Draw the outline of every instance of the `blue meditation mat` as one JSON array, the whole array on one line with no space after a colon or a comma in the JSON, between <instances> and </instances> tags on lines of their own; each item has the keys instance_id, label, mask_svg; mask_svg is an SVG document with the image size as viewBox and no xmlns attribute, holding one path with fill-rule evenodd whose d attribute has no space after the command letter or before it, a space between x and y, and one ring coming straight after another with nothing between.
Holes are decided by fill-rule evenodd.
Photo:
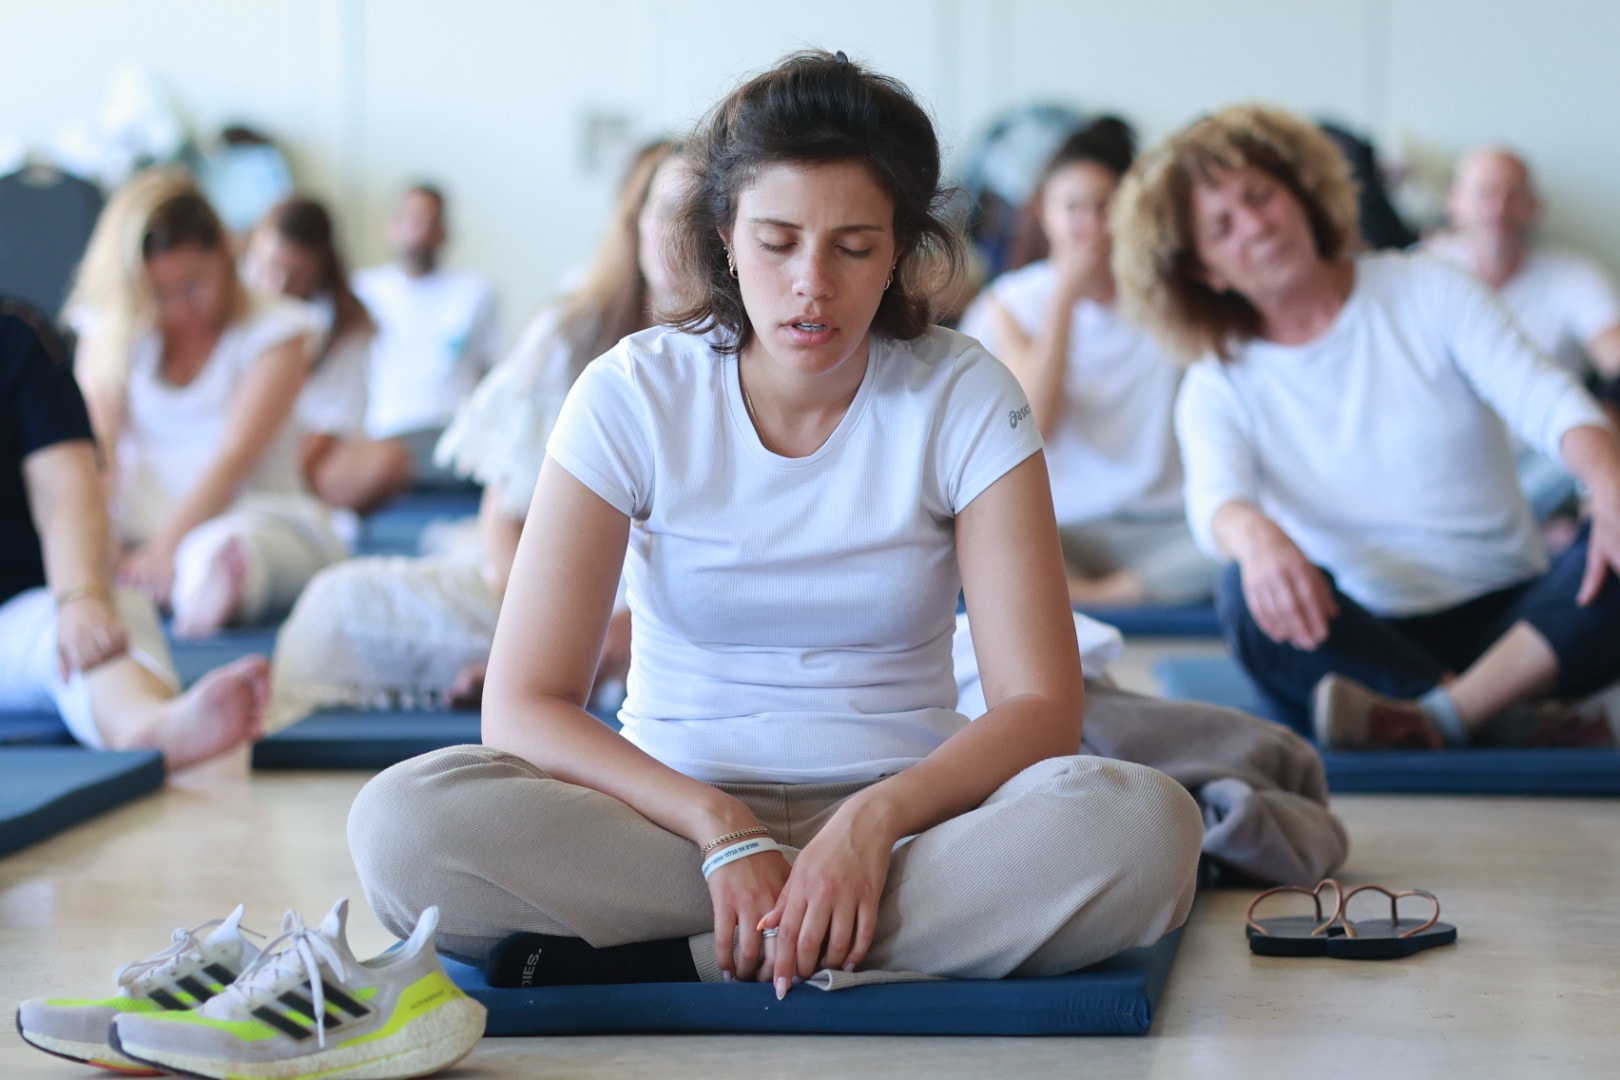
<instances>
[{"instance_id":1,"label":"blue meditation mat","mask_svg":"<svg viewBox=\"0 0 1620 1080\"><path fill-rule=\"evenodd\" d=\"M161 755L155 751L90 751L74 747L11 747L0 750L0 855L8 854L162 787L165 774Z\"/></svg>"},{"instance_id":2,"label":"blue meditation mat","mask_svg":"<svg viewBox=\"0 0 1620 1080\"><path fill-rule=\"evenodd\" d=\"M257 769L359 769L378 770L445 746L481 743L480 714L474 710L394 711L349 709L318 712L253 745L252 766Z\"/></svg>"},{"instance_id":3,"label":"blue meditation mat","mask_svg":"<svg viewBox=\"0 0 1620 1080\"><path fill-rule=\"evenodd\" d=\"M1144 605L1113 607L1080 607L1075 609L1097 620L1115 626L1126 638L1139 637L1220 637L1220 630L1214 606L1209 602L1164 606Z\"/></svg>"},{"instance_id":4,"label":"blue meditation mat","mask_svg":"<svg viewBox=\"0 0 1620 1080\"><path fill-rule=\"evenodd\" d=\"M251 764L257 769L354 769L379 770L418 755L449 746L481 743L481 719L478 710L397 710L335 709L319 711L254 745ZM620 725L614 713L593 709L593 715L616 731Z\"/></svg>"},{"instance_id":5,"label":"blue meditation mat","mask_svg":"<svg viewBox=\"0 0 1620 1080\"><path fill-rule=\"evenodd\" d=\"M676 983L498 989L487 986L481 969L446 958L444 963L453 980L488 1009L487 1036L544 1036L626 1033L761 1033L1009 1036L1013 1035L1142 1035L1149 1031L1182 934L1178 928L1151 947L1132 950L1081 971L1061 976L1028 979L935 981L871 986L829 992L800 986L779 1003L769 985Z\"/></svg>"},{"instance_id":6,"label":"blue meditation mat","mask_svg":"<svg viewBox=\"0 0 1620 1080\"><path fill-rule=\"evenodd\" d=\"M1420 751L1323 752L1329 788L1336 793L1553 795L1620 795L1620 753L1613 749L1470 748L1438 752ZM1257 690L1235 662L1226 657L1164 658L1153 669L1166 696L1227 706L1270 718Z\"/></svg>"},{"instance_id":7,"label":"blue meditation mat","mask_svg":"<svg viewBox=\"0 0 1620 1080\"><path fill-rule=\"evenodd\" d=\"M362 519L355 552L362 555L416 555L420 553L421 535L435 521L452 521L477 516L481 489L464 485L444 490L414 490L401 495Z\"/></svg>"},{"instance_id":8,"label":"blue meditation mat","mask_svg":"<svg viewBox=\"0 0 1620 1080\"><path fill-rule=\"evenodd\" d=\"M0 711L0 747L36 745L73 744L74 740L59 715L53 711L6 712Z\"/></svg>"},{"instance_id":9,"label":"blue meditation mat","mask_svg":"<svg viewBox=\"0 0 1620 1080\"><path fill-rule=\"evenodd\" d=\"M224 629L206 638L184 640L175 638L166 624L165 631L176 670L183 686L190 686L212 669L252 654L259 654L268 658L272 655L279 626L275 625Z\"/></svg>"}]
</instances>

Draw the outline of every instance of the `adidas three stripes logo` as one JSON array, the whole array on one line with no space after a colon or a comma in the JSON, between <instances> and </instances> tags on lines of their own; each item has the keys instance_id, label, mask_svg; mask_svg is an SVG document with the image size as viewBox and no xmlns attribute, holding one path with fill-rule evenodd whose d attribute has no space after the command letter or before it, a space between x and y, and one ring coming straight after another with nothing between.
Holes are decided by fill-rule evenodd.
<instances>
[{"instance_id":1,"label":"adidas three stripes logo","mask_svg":"<svg viewBox=\"0 0 1620 1080\"><path fill-rule=\"evenodd\" d=\"M311 997L292 991L280 994L278 1000L287 1007L287 1011L279 1012L267 1005L252 1010L252 1016L283 1034L300 1041L315 1035L315 1007ZM370 1015L371 1010L323 980L322 985L325 1004L338 1008L345 1016L335 1016L329 1011L321 1017L321 1024L327 1031ZM304 984L305 991L312 991L311 985L307 980Z\"/></svg>"},{"instance_id":2,"label":"adidas three stripes logo","mask_svg":"<svg viewBox=\"0 0 1620 1080\"><path fill-rule=\"evenodd\" d=\"M178 979L167 988L154 990L147 995L149 999L164 1009L172 1011L185 1011L196 1007L219 993L237 977L236 973L218 963L211 963L201 970L216 984L210 987L192 974ZM194 1000L189 1002L182 1000L175 991L186 994Z\"/></svg>"}]
</instances>

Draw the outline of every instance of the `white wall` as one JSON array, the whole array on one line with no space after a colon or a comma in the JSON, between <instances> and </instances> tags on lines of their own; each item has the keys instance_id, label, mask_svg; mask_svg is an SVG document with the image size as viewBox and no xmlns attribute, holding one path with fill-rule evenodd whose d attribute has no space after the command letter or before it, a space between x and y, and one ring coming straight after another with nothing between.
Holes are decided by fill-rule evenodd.
<instances>
[{"instance_id":1,"label":"white wall","mask_svg":"<svg viewBox=\"0 0 1620 1080\"><path fill-rule=\"evenodd\" d=\"M797 46L840 48L906 81L934 112L949 150L1004 106L1038 97L1118 110L1154 139L1214 105L1261 97L1316 114L1332 114L1395 145L1411 139L1445 155L1486 140L1510 142L1533 160L1550 207L1548 234L1588 250L1620 275L1620 4L1583 0L871 0L220 0L0 0L0 30L12 44L0 73L0 135L41 144L69 120L94 115L113 66L133 60L161 75L200 132L247 119L283 139L301 183L335 202L358 262L381 258L380 225L398 183L417 176L438 178L451 193L456 261L483 270L498 283L512 334L518 319L588 255L631 141L686 125L738 79Z\"/></svg>"}]
</instances>

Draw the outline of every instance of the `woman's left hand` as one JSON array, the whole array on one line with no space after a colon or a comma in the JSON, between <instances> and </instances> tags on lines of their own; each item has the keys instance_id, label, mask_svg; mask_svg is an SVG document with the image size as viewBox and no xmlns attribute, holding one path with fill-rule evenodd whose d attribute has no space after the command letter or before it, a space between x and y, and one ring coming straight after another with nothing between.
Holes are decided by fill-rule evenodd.
<instances>
[{"instance_id":1,"label":"woman's left hand","mask_svg":"<svg viewBox=\"0 0 1620 1080\"><path fill-rule=\"evenodd\" d=\"M887 879L894 839L861 822L859 811L848 801L816 837L800 852L775 908L762 921L763 928L777 928L771 974L780 999L796 977L805 978L826 967L852 970L864 961L875 934L879 902Z\"/></svg>"},{"instance_id":2,"label":"woman's left hand","mask_svg":"<svg viewBox=\"0 0 1620 1080\"><path fill-rule=\"evenodd\" d=\"M118 582L139 591L161 607L170 603L173 584L175 552L158 542L149 542L125 554L119 564Z\"/></svg>"},{"instance_id":3,"label":"woman's left hand","mask_svg":"<svg viewBox=\"0 0 1620 1080\"><path fill-rule=\"evenodd\" d=\"M1577 597L1578 606L1586 606L1596 599L1610 575L1620 578L1620 491L1596 496L1592 504L1592 519L1589 537L1586 568ZM1616 583L1609 583L1607 587L1617 587Z\"/></svg>"}]
</instances>

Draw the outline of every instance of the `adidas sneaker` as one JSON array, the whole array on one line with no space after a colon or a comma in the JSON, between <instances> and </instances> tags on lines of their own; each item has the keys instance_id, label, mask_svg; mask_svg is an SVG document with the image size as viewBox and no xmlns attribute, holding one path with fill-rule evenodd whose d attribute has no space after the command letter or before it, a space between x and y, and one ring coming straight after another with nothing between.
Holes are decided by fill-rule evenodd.
<instances>
[{"instance_id":1,"label":"adidas sneaker","mask_svg":"<svg viewBox=\"0 0 1620 1080\"><path fill-rule=\"evenodd\" d=\"M240 924L244 909L239 905L227 918L206 923L191 930L176 929L169 947L142 961L124 965L116 973L117 990L112 997L88 999L38 998L23 1002L16 1014L16 1026L24 1041L52 1055L117 1071L150 1076L152 1070L113 1051L106 1040L113 1018L120 1013L134 1015L188 1011L222 992L260 953L245 936Z\"/></svg>"},{"instance_id":2,"label":"adidas sneaker","mask_svg":"<svg viewBox=\"0 0 1620 1080\"><path fill-rule=\"evenodd\" d=\"M347 902L340 900L319 927L308 928L296 914L289 912L282 933L230 987L190 1012L120 1014L113 1022L109 1043L127 1058L180 1075L248 1080L396 1080L427 1075L463 1059L483 1036L486 1014L484 1007L464 994L445 973L432 946L439 916L436 907L426 910L407 941L366 962L356 961L345 939Z\"/></svg>"}]
</instances>

